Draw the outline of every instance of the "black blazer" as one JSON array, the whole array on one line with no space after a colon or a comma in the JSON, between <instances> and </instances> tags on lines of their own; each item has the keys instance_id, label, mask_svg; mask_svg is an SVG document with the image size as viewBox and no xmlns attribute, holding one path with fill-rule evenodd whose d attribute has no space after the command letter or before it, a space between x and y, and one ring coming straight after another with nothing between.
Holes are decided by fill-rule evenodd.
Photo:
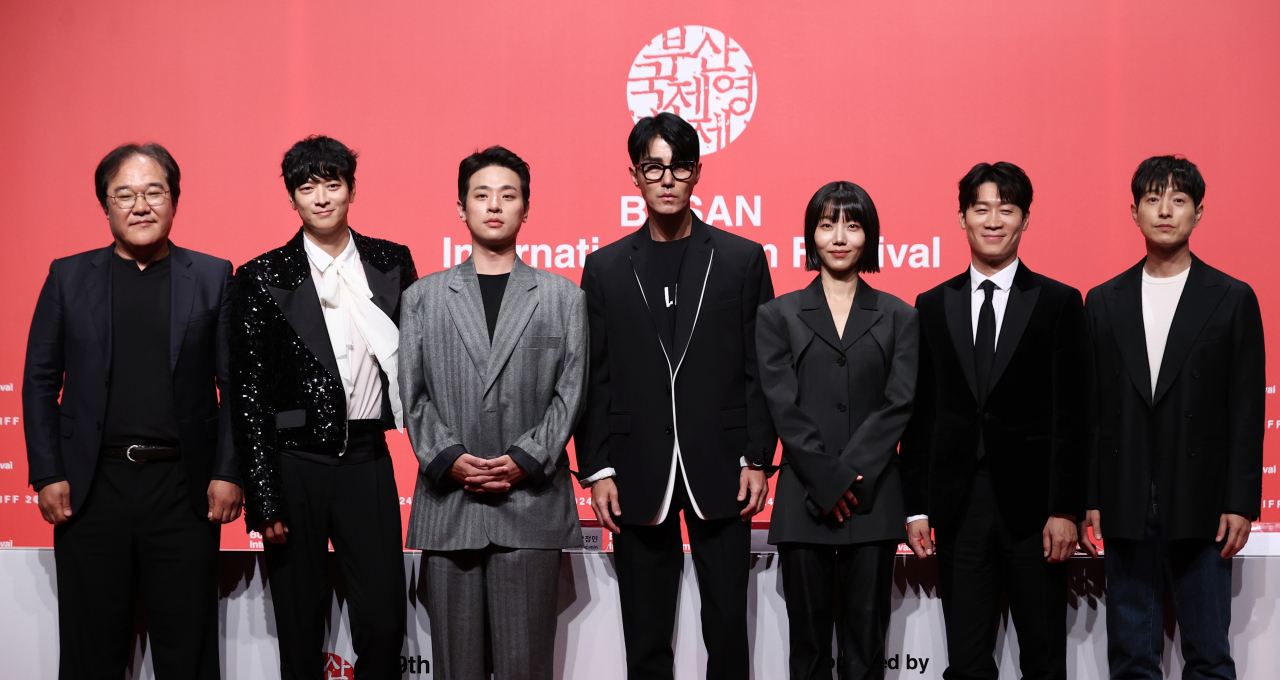
<instances>
[{"instance_id":1,"label":"black blazer","mask_svg":"<svg viewBox=\"0 0 1280 680\"><path fill-rule=\"evenodd\" d=\"M1081 295L1075 289L1035 273L1020 261L1013 280L998 340L986 404L976 398L970 277L968 271L918 296L921 332L921 351L915 412L900 447L907 479L906 492L907 515L929 514L931 525L946 533L956 528L966 502L975 466L979 431L983 438L986 465L993 482L1001 516L1015 539L1041 532L1051 513L1064 513L1083 519L1087 457L1088 337Z\"/></svg>"},{"instance_id":2,"label":"black blazer","mask_svg":"<svg viewBox=\"0 0 1280 680\"><path fill-rule=\"evenodd\" d=\"M1086 307L1096 362L1096 383L1088 508L1100 509L1105 537L1142 539L1153 479L1159 501L1161 536L1166 540L1187 538L1214 539L1222 513L1235 513L1256 521L1260 511L1264 425L1265 357L1262 319L1257 298L1251 287L1194 258L1171 325L1153 397L1142 312L1141 289L1142 262L1089 292Z\"/></svg>"},{"instance_id":3,"label":"black blazer","mask_svg":"<svg viewBox=\"0 0 1280 680\"><path fill-rule=\"evenodd\" d=\"M88 494L100 454L112 352L111 256L115 245L55 260L38 298L27 345L22 397L30 482L44 484L64 479L70 483L72 513L79 511ZM181 452L193 508L202 519L208 514L207 486L213 477L237 481L239 473L230 434L228 368L228 337L232 267L228 261L171 245L171 304L170 357Z\"/></svg>"},{"instance_id":4,"label":"black blazer","mask_svg":"<svg viewBox=\"0 0 1280 680\"><path fill-rule=\"evenodd\" d=\"M761 305L757 322L757 346L762 384L783 449L769 536L770 543L792 542L846 544L905 538L905 516L897 448L912 412L918 356L918 313L910 305L859 280L843 336L837 334L819 275L806 287ZM832 509L846 490L852 490L858 500L854 516L843 522L821 512Z\"/></svg>"},{"instance_id":5,"label":"black blazer","mask_svg":"<svg viewBox=\"0 0 1280 680\"><path fill-rule=\"evenodd\" d=\"M233 399L232 428L245 482L245 520L250 531L265 521L286 518L277 457L281 449L337 454L346 440L347 404L337 364L300 230L288 243L241 266L236 273L231 334ZM351 230L375 304L399 326L401 292L418 278L409 248L388 241L365 237ZM388 378L380 369L383 386L382 422L387 430L395 427L388 395Z\"/></svg>"},{"instance_id":6,"label":"black blazer","mask_svg":"<svg viewBox=\"0 0 1280 680\"><path fill-rule=\"evenodd\" d=\"M583 479L612 466L623 512L620 521L645 524L657 515L666 488L675 439L678 435L687 481L706 519L737 517L742 505L738 500L741 460L771 461L777 442L760 385L755 345L756 308L774 296L767 260L759 243L708 226L695 217L679 281L681 291L698 291L697 304L678 306L674 347L665 349L639 285L644 266L647 226L587 256L581 281L587 300L590 348L587 408L576 432L575 447Z\"/></svg>"}]
</instances>

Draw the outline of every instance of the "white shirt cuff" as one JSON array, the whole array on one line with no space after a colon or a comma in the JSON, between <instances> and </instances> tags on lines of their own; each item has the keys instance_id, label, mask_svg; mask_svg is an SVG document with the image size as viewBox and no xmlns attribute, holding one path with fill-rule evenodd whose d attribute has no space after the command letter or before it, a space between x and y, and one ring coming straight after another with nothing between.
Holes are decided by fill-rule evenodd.
<instances>
[{"instance_id":1,"label":"white shirt cuff","mask_svg":"<svg viewBox=\"0 0 1280 680\"><path fill-rule=\"evenodd\" d=\"M744 455L743 457L740 457L740 467L749 467L749 464Z\"/></svg>"},{"instance_id":2,"label":"white shirt cuff","mask_svg":"<svg viewBox=\"0 0 1280 680\"><path fill-rule=\"evenodd\" d=\"M585 487L589 486L603 479L616 476L615 470L610 466L599 471L593 475L585 479L580 481L580 484Z\"/></svg>"},{"instance_id":3,"label":"white shirt cuff","mask_svg":"<svg viewBox=\"0 0 1280 680\"><path fill-rule=\"evenodd\" d=\"M915 521L920 520L928 520L928 515L920 514L922 515L916 515L910 516L906 518L906 524L910 524Z\"/></svg>"}]
</instances>

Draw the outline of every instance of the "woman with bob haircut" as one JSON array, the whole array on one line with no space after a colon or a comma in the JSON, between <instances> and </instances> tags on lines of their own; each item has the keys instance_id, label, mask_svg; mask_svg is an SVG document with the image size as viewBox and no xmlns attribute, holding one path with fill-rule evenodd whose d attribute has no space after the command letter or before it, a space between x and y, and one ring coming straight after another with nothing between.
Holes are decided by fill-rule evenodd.
<instances>
[{"instance_id":1,"label":"woman with bob haircut","mask_svg":"<svg viewBox=\"0 0 1280 680\"><path fill-rule=\"evenodd\" d=\"M884 678L885 640L889 622L893 563L898 544L905 539L905 510L896 451L911 414L917 370L918 322L916 309L898 298L872 288L859 274L878 271L879 218L871 198L859 185L841 181L822 186L809 202L803 223L808 270L820 272L806 288L776 298L759 308L756 333L761 382L783 450L768 541L778 547L790 633L790 678L799 679L831 678L831 646L834 602L839 597L839 677L849 679Z\"/></svg>"}]
</instances>

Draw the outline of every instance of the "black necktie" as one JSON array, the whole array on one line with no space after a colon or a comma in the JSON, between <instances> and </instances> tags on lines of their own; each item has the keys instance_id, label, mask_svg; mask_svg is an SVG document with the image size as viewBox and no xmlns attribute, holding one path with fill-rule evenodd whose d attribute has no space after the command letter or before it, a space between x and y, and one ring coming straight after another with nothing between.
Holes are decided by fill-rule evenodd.
<instances>
[{"instance_id":1,"label":"black necktie","mask_svg":"<svg viewBox=\"0 0 1280 680\"><path fill-rule=\"evenodd\" d=\"M974 346L974 355L979 402L985 402L988 393L990 377L995 354L996 334L995 314L993 304L993 293L996 285L989 279L982 282L979 287L983 290L985 296L979 312L977 329Z\"/></svg>"}]
</instances>

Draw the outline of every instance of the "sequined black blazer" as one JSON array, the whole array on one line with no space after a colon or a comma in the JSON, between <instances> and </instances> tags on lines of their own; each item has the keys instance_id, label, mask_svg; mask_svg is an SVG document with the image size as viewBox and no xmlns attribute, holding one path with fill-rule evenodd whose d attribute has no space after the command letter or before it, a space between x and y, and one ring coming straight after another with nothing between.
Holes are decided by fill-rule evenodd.
<instances>
[{"instance_id":1,"label":"sequined black blazer","mask_svg":"<svg viewBox=\"0 0 1280 680\"><path fill-rule=\"evenodd\" d=\"M250 531L263 522L286 517L277 457L280 449L339 450L345 440L347 406L337 365L303 243L302 229L284 246L264 254L241 266L236 274L232 303L231 362L233 439L240 461L245 494L245 520ZM376 305L399 325L401 293L418 278L409 248L392 242L363 236L351 231ZM384 374L383 419L389 429L393 427Z\"/></svg>"}]
</instances>

